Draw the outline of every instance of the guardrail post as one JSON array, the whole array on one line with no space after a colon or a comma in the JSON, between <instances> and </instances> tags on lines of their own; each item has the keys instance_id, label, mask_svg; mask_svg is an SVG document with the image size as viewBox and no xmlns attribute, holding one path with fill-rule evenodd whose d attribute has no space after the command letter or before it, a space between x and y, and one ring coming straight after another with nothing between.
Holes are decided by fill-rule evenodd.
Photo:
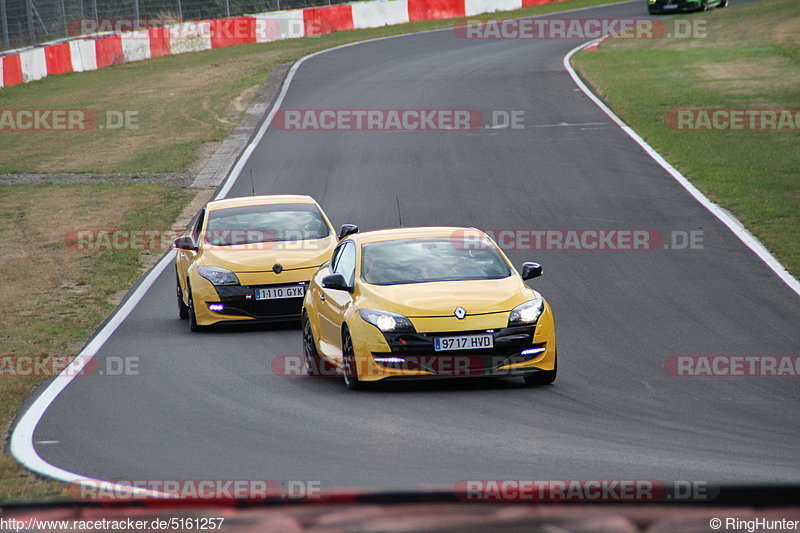
<instances>
[{"instance_id":1,"label":"guardrail post","mask_svg":"<svg viewBox=\"0 0 800 533\"><path fill-rule=\"evenodd\" d=\"M2 35L3 49L10 49L10 44L8 30L8 23L6 9L6 0L0 0L0 16L2 19Z\"/></svg>"},{"instance_id":2,"label":"guardrail post","mask_svg":"<svg viewBox=\"0 0 800 533\"><path fill-rule=\"evenodd\" d=\"M61 15L63 26L63 36L68 38L67 21L65 5L65 0L60 0L60 7Z\"/></svg>"},{"instance_id":3,"label":"guardrail post","mask_svg":"<svg viewBox=\"0 0 800 533\"><path fill-rule=\"evenodd\" d=\"M29 44L33 46L36 42L33 14L33 0L26 0L27 27L29 35Z\"/></svg>"}]
</instances>

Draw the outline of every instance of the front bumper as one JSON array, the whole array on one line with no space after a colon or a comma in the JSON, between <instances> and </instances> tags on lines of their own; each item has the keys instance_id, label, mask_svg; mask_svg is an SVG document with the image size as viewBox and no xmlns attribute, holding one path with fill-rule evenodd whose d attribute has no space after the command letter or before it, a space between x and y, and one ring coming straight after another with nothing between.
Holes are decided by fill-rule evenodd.
<instances>
[{"instance_id":1,"label":"front bumper","mask_svg":"<svg viewBox=\"0 0 800 533\"><path fill-rule=\"evenodd\" d=\"M308 281L303 274L298 274L273 276L269 283L229 286L215 286L203 278L197 276L192 282L192 292L195 303L195 310L198 324L205 326L221 323L281 322L300 319L303 300L302 296L297 297L259 300L257 294L258 289L297 287L307 288Z\"/></svg>"},{"instance_id":2,"label":"front bumper","mask_svg":"<svg viewBox=\"0 0 800 533\"><path fill-rule=\"evenodd\" d=\"M304 281L296 284L257 285L253 286L222 286L216 287L218 302L206 302L209 312L227 318L234 318L239 320L278 321L300 318L303 296L288 298L261 300L256 299L257 289L269 289L291 287L303 287L304 292L307 285Z\"/></svg>"},{"instance_id":3,"label":"front bumper","mask_svg":"<svg viewBox=\"0 0 800 533\"><path fill-rule=\"evenodd\" d=\"M358 325L353 335L359 381L410 379L503 376L516 376L529 374L541 370L553 370L555 366L556 341L551 309L546 305L545 310L535 326L507 327L508 313L470 317L456 324L453 319L424 320L431 326L440 326L430 331L419 331L415 333L385 334L370 324ZM492 334L494 348L438 351L434 349L434 338L441 337L468 335ZM422 321L417 320L415 325L419 330Z\"/></svg>"}]
</instances>

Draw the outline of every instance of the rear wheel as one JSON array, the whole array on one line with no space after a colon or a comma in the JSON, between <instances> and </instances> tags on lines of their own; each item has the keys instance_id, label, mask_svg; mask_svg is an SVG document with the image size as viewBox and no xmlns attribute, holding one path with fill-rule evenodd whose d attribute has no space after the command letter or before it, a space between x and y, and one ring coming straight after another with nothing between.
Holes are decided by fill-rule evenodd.
<instances>
[{"instance_id":1,"label":"rear wheel","mask_svg":"<svg viewBox=\"0 0 800 533\"><path fill-rule=\"evenodd\" d=\"M189 310L188 306L184 303L182 290L180 284L180 282L176 279L177 292L177 299L179 314L180 319L187 319L189 316ZM176 273L176 277L177 278L177 271Z\"/></svg>"},{"instance_id":2,"label":"rear wheel","mask_svg":"<svg viewBox=\"0 0 800 533\"><path fill-rule=\"evenodd\" d=\"M524 376L525 384L529 386L546 385L552 384L555 380L557 376L557 351L553 370L547 371L538 371Z\"/></svg>"},{"instance_id":3,"label":"rear wheel","mask_svg":"<svg viewBox=\"0 0 800 533\"><path fill-rule=\"evenodd\" d=\"M362 384L358 378L357 367L354 353L352 340L349 331L345 330L343 334L342 346L343 358L343 375L345 384L348 389L353 390L361 388Z\"/></svg>"},{"instance_id":4,"label":"rear wheel","mask_svg":"<svg viewBox=\"0 0 800 533\"><path fill-rule=\"evenodd\" d=\"M722 0L720 4L718 6L719 8L723 8L728 7L728 4L729 0Z\"/></svg>"},{"instance_id":5,"label":"rear wheel","mask_svg":"<svg viewBox=\"0 0 800 533\"><path fill-rule=\"evenodd\" d=\"M708 0L702 0L700 10L703 11L708 11L709 9L708 4Z\"/></svg>"}]
</instances>

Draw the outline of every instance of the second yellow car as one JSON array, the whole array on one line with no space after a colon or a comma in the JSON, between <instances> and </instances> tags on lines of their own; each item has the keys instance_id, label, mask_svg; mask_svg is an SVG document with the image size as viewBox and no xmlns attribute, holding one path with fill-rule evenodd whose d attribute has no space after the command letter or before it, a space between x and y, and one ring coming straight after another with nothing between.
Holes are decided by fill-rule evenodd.
<instances>
[{"instance_id":1,"label":"second yellow car","mask_svg":"<svg viewBox=\"0 0 800 533\"><path fill-rule=\"evenodd\" d=\"M175 241L176 255L177 297L180 318L188 319L193 332L214 324L265 321L280 321L299 317L307 284L313 274L329 257L338 240L328 218L313 198L299 195L270 195L235 198L212 201L201 211L190 230Z\"/></svg>"}]
</instances>

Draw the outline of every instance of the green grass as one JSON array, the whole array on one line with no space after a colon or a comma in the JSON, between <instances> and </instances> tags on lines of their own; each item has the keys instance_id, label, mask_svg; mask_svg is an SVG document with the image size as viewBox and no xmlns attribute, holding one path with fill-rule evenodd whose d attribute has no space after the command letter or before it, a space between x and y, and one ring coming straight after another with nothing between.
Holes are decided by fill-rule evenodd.
<instances>
[{"instance_id":1,"label":"green grass","mask_svg":"<svg viewBox=\"0 0 800 533\"><path fill-rule=\"evenodd\" d=\"M293 61L307 54L354 41L431 29L453 27L458 19L419 22L372 29L347 31L320 36L261 44L245 45L159 58L107 68L92 72L58 75L28 84L0 89L0 109L91 109L102 116L108 111L134 111L138 113L139 129L95 130L80 132L0 132L0 173L49 172L164 172L185 171L193 163L200 144L224 140L230 133L241 113L241 108L230 105L237 97L253 93L277 63ZM610 0L569 0L510 12L471 17L467 20L540 14L606 3Z\"/></svg>"},{"instance_id":2,"label":"green grass","mask_svg":"<svg viewBox=\"0 0 800 533\"><path fill-rule=\"evenodd\" d=\"M712 200L734 213L779 259L796 277L800 272L800 131L684 131L669 129L663 120L667 110L687 108L750 109L800 109L800 4L794 0L763 0L752 4L690 15L680 18L707 21L705 35L690 39L667 39L644 41L607 40L597 51L585 51L575 55L573 61L580 72L621 117Z\"/></svg>"}]
</instances>

